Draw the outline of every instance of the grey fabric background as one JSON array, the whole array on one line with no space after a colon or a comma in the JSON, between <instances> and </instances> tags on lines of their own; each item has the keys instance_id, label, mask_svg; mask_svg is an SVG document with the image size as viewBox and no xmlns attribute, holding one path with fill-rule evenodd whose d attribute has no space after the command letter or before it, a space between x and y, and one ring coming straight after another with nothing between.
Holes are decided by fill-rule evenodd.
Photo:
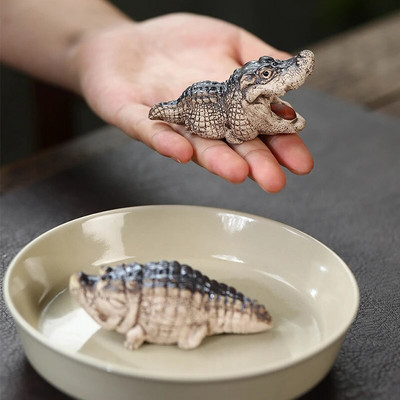
<instances>
[{"instance_id":1,"label":"grey fabric background","mask_svg":"<svg viewBox=\"0 0 400 400\"><path fill-rule=\"evenodd\" d=\"M240 185L232 185L193 164L181 165L160 156L138 143L127 139L126 145L108 153L92 157L80 165L34 184L5 194L1 199L1 278L14 255L27 243L45 231L64 222L90 213L127 206L151 204L188 204L220 207L247 212L271 218L286 223L307 233L326 244L345 260L355 275L360 287L361 301L359 313L347 336L333 369L319 385L306 395L303 399L396 399L400 390L400 151L400 121L382 116L314 91L303 89L298 93L292 93L287 97L309 122L302 136L315 157L315 167L310 175L300 177L288 174L287 187L279 194L266 194L250 179ZM0 355L0 398L9 400L26 399L68 399L37 375L26 360L12 320L1 298ZM107 128L111 136L122 134L113 128Z\"/></svg>"}]
</instances>

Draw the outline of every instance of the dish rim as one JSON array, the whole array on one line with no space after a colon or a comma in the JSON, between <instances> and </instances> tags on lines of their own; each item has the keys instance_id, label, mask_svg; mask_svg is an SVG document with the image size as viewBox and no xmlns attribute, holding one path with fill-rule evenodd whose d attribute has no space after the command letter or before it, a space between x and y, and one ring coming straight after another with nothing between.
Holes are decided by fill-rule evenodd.
<instances>
[{"instance_id":1,"label":"dish rim","mask_svg":"<svg viewBox=\"0 0 400 400\"><path fill-rule=\"evenodd\" d=\"M327 349L344 336L353 322L359 309L360 297L358 284L352 272L343 259L327 246L318 240L306 233L281 222L266 217L239 211L206 206L165 204L153 205L134 206L108 210L83 216L69 221L54 227L44 232L24 246L13 258L6 271L3 286L3 294L5 302L16 324L35 340L44 346L60 355L94 368L106 372L139 379L167 382L195 382L200 383L229 381L239 379L252 378L277 372L291 367L313 357ZM240 372L221 373L210 375L203 374L189 377L164 374L158 371L152 372L137 370L111 362L103 362L91 356L63 349L46 341L45 335L35 328L19 313L14 305L9 292L12 271L26 252L38 242L55 231L76 223L105 215L135 211L148 210L152 208L181 208L201 210L208 212L217 213L233 214L240 217L245 217L257 220L263 220L270 224L275 225L316 243L336 259L344 270L351 284L354 300L351 306L351 317L340 329L323 339L312 349L288 361L256 368Z\"/></svg>"}]
</instances>

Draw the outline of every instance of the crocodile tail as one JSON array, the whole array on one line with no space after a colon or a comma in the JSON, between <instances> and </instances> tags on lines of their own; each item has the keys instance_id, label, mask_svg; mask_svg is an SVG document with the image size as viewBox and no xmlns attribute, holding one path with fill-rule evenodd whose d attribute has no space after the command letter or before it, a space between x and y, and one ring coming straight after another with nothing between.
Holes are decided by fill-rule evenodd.
<instances>
[{"instance_id":1,"label":"crocodile tail","mask_svg":"<svg viewBox=\"0 0 400 400\"><path fill-rule=\"evenodd\" d=\"M159 103L155 105L150 109L149 114L149 118L152 120L161 120L172 123L183 124L184 122L183 114L181 108L176 100L167 102Z\"/></svg>"}]
</instances>

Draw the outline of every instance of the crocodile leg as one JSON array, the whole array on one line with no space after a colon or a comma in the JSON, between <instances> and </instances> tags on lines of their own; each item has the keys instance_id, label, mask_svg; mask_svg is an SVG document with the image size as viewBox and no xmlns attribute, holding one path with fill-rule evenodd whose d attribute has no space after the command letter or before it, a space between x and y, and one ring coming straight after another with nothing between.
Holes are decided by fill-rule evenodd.
<instances>
[{"instance_id":1,"label":"crocodile leg","mask_svg":"<svg viewBox=\"0 0 400 400\"><path fill-rule=\"evenodd\" d=\"M222 107L217 101L211 101L207 98L199 99L199 103L191 104L191 107L186 107L185 113L184 122L189 132L193 133L206 138L221 139L225 137L226 133L226 121L225 114L222 109Z\"/></svg>"},{"instance_id":2,"label":"crocodile leg","mask_svg":"<svg viewBox=\"0 0 400 400\"><path fill-rule=\"evenodd\" d=\"M131 350L136 349L137 349L142 345L146 338L145 332L143 328L139 325L135 325L134 327L129 330L126 334L126 339L124 345L127 348Z\"/></svg>"},{"instance_id":3,"label":"crocodile leg","mask_svg":"<svg viewBox=\"0 0 400 400\"><path fill-rule=\"evenodd\" d=\"M207 336L208 330L207 325L193 325L184 328L181 333L178 342L178 346L183 349L193 349L199 346L203 339Z\"/></svg>"},{"instance_id":4,"label":"crocodile leg","mask_svg":"<svg viewBox=\"0 0 400 400\"><path fill-rule=\"evenodd\" d=\"M254 139L258 134L257 130L249 121L247 116L244 111L242 107L236 104L232 105L232 104L228 107L227 114L227 119L229 122L229 130L227 130L226 139L228 143L235 144L240 144L246 141Z\"/></svg>"}]
</instances>

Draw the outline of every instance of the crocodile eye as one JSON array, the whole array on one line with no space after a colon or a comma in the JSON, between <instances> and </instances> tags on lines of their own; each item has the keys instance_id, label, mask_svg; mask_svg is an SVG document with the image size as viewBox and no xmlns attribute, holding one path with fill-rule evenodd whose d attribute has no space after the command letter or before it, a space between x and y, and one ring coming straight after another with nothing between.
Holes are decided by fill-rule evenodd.
<instances>
[{"instance_id":1,"label":"crocodile eye","mask_svg":"<svg viewBox=\"0 0 400 400\"><path fill-rule=\"evenodd\" d=\"M272 71L267 69L265 70L260 74L265 78L269 78L271 76L272 72Z\"/></svg>"}]
</instances>

